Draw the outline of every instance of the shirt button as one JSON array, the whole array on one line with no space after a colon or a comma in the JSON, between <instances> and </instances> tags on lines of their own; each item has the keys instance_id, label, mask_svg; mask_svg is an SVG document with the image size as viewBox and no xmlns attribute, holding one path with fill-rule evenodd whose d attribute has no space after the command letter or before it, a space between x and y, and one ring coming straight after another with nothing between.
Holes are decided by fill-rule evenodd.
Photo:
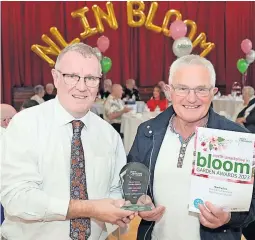
<instances>
[{"instance_id":1,"label":"shirt button","mask_svg":"<svg viewBox=\"0 0 255 240\"><path fill-rule=\"evenodd\" d=\"M182 158L183 156L183 154L178 155Z\"/></svg>"},{"instance_id":2,"label":"shirt button","mask_svg":"<svg viewBox=\"0 0 255 240\"><path fill-rule=\"evenodd\" d=\"M149 127L151 126L147 126L147 129L151 128Z\"/></svg>"},{"instance_id":3,"label":"shirt button","mask_svg":"<svg viewBox=\"0 0 255 240\"><path fill-rule=\"evenodd\" d=\"M182 147L185 148L186 148L186 144L183 144Z\"/></svg>"},{"instance_id":4,"label":"shirt button","mask_svg":"<svg viewBox=\"0 0 255 240\"><path fill-rule=\"evenodd\" d=\"M152 132L150 129L149 133L151 134Z\"/></svg>"}]
</instances>

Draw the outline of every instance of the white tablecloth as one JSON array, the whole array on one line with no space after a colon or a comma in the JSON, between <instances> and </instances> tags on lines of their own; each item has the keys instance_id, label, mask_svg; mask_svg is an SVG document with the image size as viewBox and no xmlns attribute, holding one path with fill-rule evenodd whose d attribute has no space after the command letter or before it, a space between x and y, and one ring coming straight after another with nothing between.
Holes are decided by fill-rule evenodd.
<instances>
[{"instance_id":1,"label":"white tablecloth","mask_svg":"<svg viewBox=\"0 0 255 240\"><path fill-rule=\"evenodd\" d=\"M123 114L122 118L121 129L121 133L125 134L124 135L124 145L127 155L131 148L137 132L138 126L142 123L152 118L156 117L159 113L160 112L143 112L145 113L141 113L131 114L132 113Z\"/></svg>"},{"instance_id":2,"label":"white tablecloth","mask_svg":"<svg viewBox=\"0 0 255 240\"><path fill-rule=\"evenodd\" d=\"M225 98L214 99L213 101L213 105L214 111L220 114L224 112L225 112L228 117L233 121L235 121L238 114L243 108L243 100L239 99L233 99L229 98Z\"/></svg>"}]
</instances>

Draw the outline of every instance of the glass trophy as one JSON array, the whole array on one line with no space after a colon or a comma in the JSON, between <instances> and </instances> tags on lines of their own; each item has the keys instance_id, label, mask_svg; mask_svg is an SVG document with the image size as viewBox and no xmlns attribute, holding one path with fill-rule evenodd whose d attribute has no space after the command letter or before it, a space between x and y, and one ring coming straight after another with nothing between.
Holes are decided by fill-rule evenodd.
<instances>
[{"instance_id":1,"label":"glass trophy","mask_svg":"<svg viewBox=\"0 0 255 240\"><path fill-rule=\"evenodd\" d=\"M144 204L144 203L146 199L150 178L150 173L148 168L143 164L136 162L131 162L133 163L129 163L122 168L120 172L120 179L123 196L126 202L127 200L131 204L127 204L122 207L122 209L134 211L148 211L152 210L151 206Z\"/></svg>"}]
</instances>

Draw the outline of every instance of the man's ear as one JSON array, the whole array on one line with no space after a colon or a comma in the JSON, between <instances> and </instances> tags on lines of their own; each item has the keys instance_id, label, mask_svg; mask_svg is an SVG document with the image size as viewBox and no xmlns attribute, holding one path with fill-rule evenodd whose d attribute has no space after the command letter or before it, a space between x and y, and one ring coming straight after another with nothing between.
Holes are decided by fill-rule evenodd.
<instances>
[{"instance_id":1,"label":"man's ear","mask_svg":"<svg viewBox=\"0 0 255 240\"><path fill-rule=\"evenodd\" d=\"M55 88L57 89L58 87L59 81L59 77L58 73L56 69L52 69L51 71L54 83Z\"/></svg>"},{"instance_id":2,"label":"man's ear","mask_svg":"<svg viewBox=\"0 0 255 240\"><path fill-rule=\"evenodd\" d=\"M216 86L213 90L213 91L214 96L218 91L218 88Z\"/></svg>"}]
</instances>

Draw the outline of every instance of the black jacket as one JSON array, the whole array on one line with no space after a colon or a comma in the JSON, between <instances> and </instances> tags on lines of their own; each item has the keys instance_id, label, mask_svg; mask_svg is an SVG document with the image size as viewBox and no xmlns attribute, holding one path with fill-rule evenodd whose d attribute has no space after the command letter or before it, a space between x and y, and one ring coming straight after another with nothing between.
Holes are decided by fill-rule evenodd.
<instances>
[{"instance_id":1,"label":"black jacket","mask_svg":"<svg viewBox=\"0 0 255 240\"><path fill-rule=\"evenodd\" d=\"M135 140L128 156L128 162L140 162L144 164L149 168L150 160L151 158L151 165L150 167L151 171L150 186L147 194L153 199L153 193L154 171L159 151L163 140L171 117L174 113L173 107L170 107L155 118L143 123L139 126ZM210 229L200 225L200 232L201 240L241 240L241 228L246 226L255 219L255 191L253 191L253 196L251 206L249 212L245 212L231 213L231 219L228 224L216 229ZM208 128L227 130L239 132L248 132L245 128L215 113L211 107L209 113ZM151 234L155 223L142 220L139 226L137 240L151 240ZM184 225L182 229L186 229Z\"/></svg>"},{"instance_id":2,"label":"black jacket","mask_svg":"<svg viewBox=\"0 0 255 240\"><path fill-rule=\"evenodd\" d=\"M111 94L110 93L109 91L104 91L102 88L99 92L99 93L101 97L101 99L104 99L109 98L107 97Z\"/></svg>"},{"instance_id":3,"label":"black jacket","mask_svg":"<svg viewBox=\"0 0 255 240\"><path fill-rule=\"evenodd\" d=\"M136 89L131 90L125 87L123 89L123 94L122 98L125 98L132 99L133 95L135 96L135 100L138 101L140 101L139 91Z\"/></svg>"},{"instance_id":4,"label":"black jacket","mask_svg":"<svg viewBox=\"0 0 255 240\"><path fill-rule=\"evenodd\" d=\"M246 118L246 123L245 121L244 125L250 132L255 133L255 107L254 107ZM251 105L255 104L255 98L253 98L243 110L238 114L237 118L240 118L245 116L245 112ZM255 237L254 238L255 240Z\"/></svg>"}]
</instances>

